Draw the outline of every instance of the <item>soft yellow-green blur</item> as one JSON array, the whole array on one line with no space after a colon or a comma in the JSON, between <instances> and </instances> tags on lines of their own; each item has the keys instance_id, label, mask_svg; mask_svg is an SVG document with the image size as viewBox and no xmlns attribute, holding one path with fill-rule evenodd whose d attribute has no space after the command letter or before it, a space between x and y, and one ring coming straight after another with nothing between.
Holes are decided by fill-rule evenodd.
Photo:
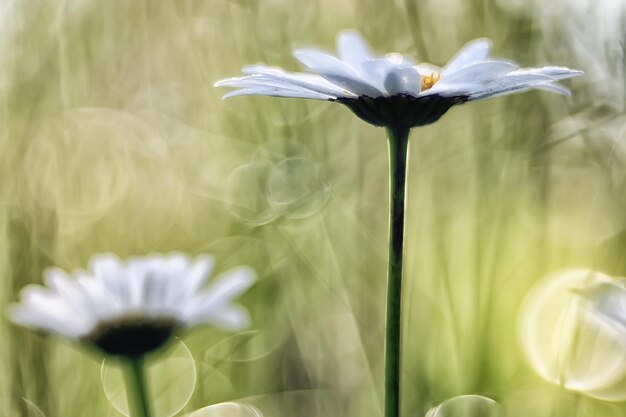
<instances>
[{"instance_id":1,"label":"soft yellow-green blur","mask_svg":"<svg viewBox=\"0 0 626 417\"><path fill-rule=\"evenodd\" d=\"M433 126L415 129L411 137L404 305L403 416L422 417L432 407L458 395L484 395L502 404L507 416L616 417L626 414L624 404L605 402L548 383L535 373L522 352L518 327L520 306L529 289L545 275L564 268L584 268L626 277L626 186L625 84L623 42L625 7L617 0L166 0L3 0L0 4L0 310L0 415L14 417L118 416L101 386L101 360L68 343L41 337L8 324L4 310L26 283L40 283L43 269L52 264L68 270L85 267L91 254L111 251L121 256L174 251L215 254L219 270L246 263L259 271L259 282L242 300L254 317L251 332L233 336L209 329L197 331L183 338L196 362L198 382L184 413L226 401L196 415L212 417L377 417L381 415L387 224L387 149L384 130L367 125L342 106L331 103L261 97L220 100L226 90L211 87L217 79L239 74L242 65L260 62L297 70L292 49L312 45L333 51L336 32L347 27L359 30L377 52L397 51L440 66L468 40L486 36L494 41L494 54L530 66L556 64L584 70L587 75L565 83L574 91L570 99L544 92L534 92L456 107ZM165 403L177 401L189 367L168 366L159 383Z\"/></svg>"}]
</instances>

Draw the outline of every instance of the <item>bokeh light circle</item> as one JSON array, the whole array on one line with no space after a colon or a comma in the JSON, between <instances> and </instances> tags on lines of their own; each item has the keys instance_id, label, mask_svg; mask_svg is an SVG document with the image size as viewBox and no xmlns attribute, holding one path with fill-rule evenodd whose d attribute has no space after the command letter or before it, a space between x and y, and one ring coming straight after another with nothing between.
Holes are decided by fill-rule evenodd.
<instances>
[{"instance_id":1,"label":"bokeh light circle","mask_svg":"<svg viewBox=\"0 0 626 417\"><path fill-rule=\"evenodd\" d=\"M495 401L486 397L478 395L462 395L447 400L437 406L430 409L425 417L502 417L502 407Z\"/></svg>"},{"instance_id":2,"label":"bokeh light circle","mask_svg":"<svg viewBox=\"0 0 626 417\"><path fill-rule=\"evenodd\" d=\"M574 391L578 391L591 395L595 392L601 393L617 384L626 375L626 357L623 344L604 326L598 326L584 306L582 298L573 291L613 279L604 274L583 269L575 269L558 272L546 278L533 287L525 298L520 311L520 335L523 351L532 368L543 378L548 381Z\"/></svg>"},{"instance_id":3,"label":"bokeh light circle","mask_svg":"<svg viewBox=\"0 0 626 417\"><path fill-rule=\"evenodd\" d=\"M249 224L257 226L267 224L271 222L278 217L278 210L272 205L268 199L268 191L267 182L273 168L273 164L265 160L256 160L240 166L232 172L227 181L229 193L227 206L230 213L237 218Z\"/></svg>"},{"instance_id":4,"label":"bokeh light circle","mask_svg":"<svg viewBox=\"0 0 626 417\"><path fill-rule=\"evenodd\" d=\"M224 402L199 409L185 416L186 417L263 417L263 414L255 407L246 404L235 402Z\"/></svg>"},{"instance_id":5,"label":"bokeh light circle","mask_svg":"<svg viewBox=\"0 0 626 417\"><path fill-rule=\"evenodd\" d=\"M281 210L282 214L286 217L295 219L308 217L320 211L328 201L330 197L330 187L319 164L308 158L297 157L284 159L274 167L268 179L269 198L272 204Z\"/></svg>"}]
</instances>

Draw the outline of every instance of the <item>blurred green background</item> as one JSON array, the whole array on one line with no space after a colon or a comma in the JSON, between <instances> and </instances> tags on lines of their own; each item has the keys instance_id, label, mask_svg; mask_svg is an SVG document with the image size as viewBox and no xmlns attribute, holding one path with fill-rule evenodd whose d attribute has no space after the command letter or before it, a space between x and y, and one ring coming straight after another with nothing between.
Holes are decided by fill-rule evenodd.
<instances>
[{"instance_id":1,"label":"blurred green background","mask_svg":"<svg viewBox=\"0 0 626 417\"><path fill-rule=\"evenodd\" d=\"M585 70L587 75L567 83L574 95L569 99L539 91L454 108L436 124L413 130L411 138L405 281L403 415L421 417L431 407L455 395L481 394L502 403L507 416L617 417L626 415L625 404L604 402L545 382L535 374L522 352L517 328L519 307L528 289L545 275L562 268L581 267L626 276L624 85L624 0L313 0L3 0L0 6L0 273L2 311L25 284L41 282L42 270L53 264L68 270L85 267L91 254L111 251L121 256L174 251L215 254L219 271L244 263L259 271L259 283L241 300L253 314L252 332L234 336L203 328L183 339L196 360L198 382L184 413L219 402L251 397L266 417L381 416L384 302L387 248L387 148L383 130L364 124L345 107L329 103L259 97L219 100L224 91L210 87L217 79L237 75L243 65L261 62L294 70L300 69L290 53L295 47L315 45L333 51L336 32L347 27L359 30L378 53L397 51L440 66L467 41L480 36L494 40L494 55L509 58L528 66L555 64ZM118 416L102 390L100 361L65 342L40 337L10 325L3 314L0 324L0 414L7 416ZM180 369L171 367L172 382L160 395L176 397Z\"/></svg>"}]
</instances>

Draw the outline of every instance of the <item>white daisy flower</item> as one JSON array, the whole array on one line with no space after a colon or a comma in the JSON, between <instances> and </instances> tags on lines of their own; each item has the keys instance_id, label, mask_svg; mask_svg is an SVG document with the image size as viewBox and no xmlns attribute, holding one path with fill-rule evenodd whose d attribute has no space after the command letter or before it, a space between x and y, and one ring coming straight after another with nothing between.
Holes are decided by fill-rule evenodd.
<instances>
[{"instance_id":1,"label":"white daisy flower","mask_svg":"<svg viewBox=\"0 0 626 417\"><path fill-rule=\"evenodd\" d=\"M55 334L68 339L87 342L108 355L138 358L161 347L178 331L206 323L227 330L235 331L245 328L249 321L247 310L231 302L246 291L255 281L255 272L247 267L238 267L226 272L211 283L208 288L202 289L214 267L212 257L202 256L192 260L183 254L155 255L132 258L124 262L113 254L103 254L92 257L88 271L78 270L71 277L57 267L47 270L44 278L47 286L29 285L22 290L20 295L21 301L10 306L10 316L13 322L46 333Z\"/></svg>"},{"instance_id":2,"label":"white daisy flower","mask_svg":"<svg viewBox=\"0 0 626 417\"><path fill-rule=\"evenodd\" d=\"M217 82L213 86L235 87L240 89L224 95L225 98L243 95L257 95L337 101L347 106L360 118L376 126L392 126L408 128L434 123L454 105L534 89L540 89L567 95L571 93L556 81L583 74L584 72L563 67L549 66L537 68L522 68L508 60L489 58L491 43L488 39L477 39L467 44L442 68L427 64L416 64L408 58L396 53L379 56L373 55L365 41L355 31L345 31L339 34L337 41L338 56L316 49L298 49L293 54L311 73L291 73L279 68L258 65L244 68L245 76L225 79Z\"/></svg>"}]
</instances>

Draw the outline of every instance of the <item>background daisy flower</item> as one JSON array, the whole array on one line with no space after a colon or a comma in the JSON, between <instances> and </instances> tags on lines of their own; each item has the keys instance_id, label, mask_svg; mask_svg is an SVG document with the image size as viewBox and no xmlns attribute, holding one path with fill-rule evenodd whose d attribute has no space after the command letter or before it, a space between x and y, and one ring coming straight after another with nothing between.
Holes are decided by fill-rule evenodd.
<instances>
[{"instance_id":1,"label":"background daisy flower","mask_svg":"<svg viewBox=\"0 0 626 417\"><path fill-rule=\"evenodd\" d=\"M212 282L208 288L203 288L213 268L213 259L204 255L193 260L182 254L173 254L165 256L151 255L122 261L114 255L104 254L92 257L87 271L75 271L72 277L58 268L48 269L45 274L46 286L32 285L25 287L20 294L20 302L10 306L10 317L16 323L42 332L92 344L108 355L118 355L132 358L141 356L162 346L175 332L205 324L231 331L241 330L248 326L249 319L247 311L231 302L246 291L255 281L255 273L249 267L238 267L223 274Z\"/></svg>"},{"instance_id":2,"label":"background daisy flower","mask_svg":"<svg viewBox=\"0 0 626 417\"><path fill-rule=\"evenodd\" d=\"M249 321L247 311L231 302L246 291L255 281L255 273L249 267L238 267L227 272L215 280L207 289L203 288L213 268L213 259L204 255L193 260L182 254L173 254L165 256L151 255L123 261L113 255L105 254L92 257L88 271L76 271L72 278L59 269L49 269L44 276L47 286L31 285L22 290L19 303L10 306L10 317L15 323L43 332L86 343L106 355L120 358L124 367L128 400L132 417L147 417L151 415L145 379L145 355L165 346L176 332L204 324L209 324L226 330L235 331L245 328Z\"/></svg>"}]
</instances>

